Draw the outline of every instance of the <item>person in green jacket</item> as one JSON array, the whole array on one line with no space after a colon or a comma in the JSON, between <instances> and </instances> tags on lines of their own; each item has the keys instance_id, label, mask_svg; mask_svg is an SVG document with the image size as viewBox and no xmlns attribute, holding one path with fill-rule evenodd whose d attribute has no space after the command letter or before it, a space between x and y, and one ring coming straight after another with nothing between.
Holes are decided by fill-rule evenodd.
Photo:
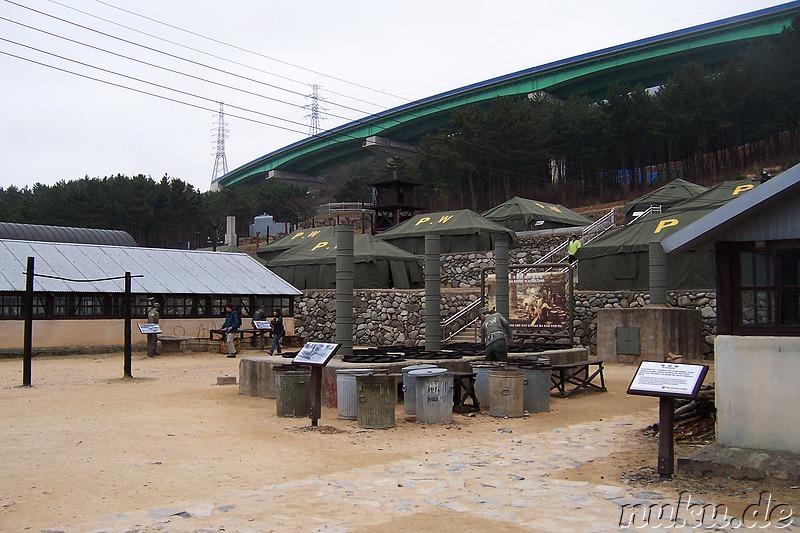
<instances>
[{"instance_id":1,"label":"person in green jacket","mask_svg":"<svg viewBox=\"0 0 800 533\"><path fill-rule=\"evenodd\" d=\"M570 264L576 261L575 255L580 247L581 247L581 243L577 235L572 235L569 242L568 247L568 260Z\"/></svg>"}]
</instances>

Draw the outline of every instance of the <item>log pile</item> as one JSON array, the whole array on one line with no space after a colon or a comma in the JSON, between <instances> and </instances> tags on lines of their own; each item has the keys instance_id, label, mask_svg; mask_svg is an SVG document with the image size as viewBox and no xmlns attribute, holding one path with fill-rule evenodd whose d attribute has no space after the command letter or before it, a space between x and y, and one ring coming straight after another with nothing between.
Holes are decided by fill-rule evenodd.
<instances>
[{"instance_id":1,"label":"log pile","mask_svg":"<svg viewBox=\"0 0 800 533\"><path fill-rule=\"evenodd\" d=\"M676 441L693 442L709 442L714 440L716 416L715 397L715 383L702 386L696 400L675 400L674 433Z\"/></svg>"},{"instance_id":2,"label":"log pile","mask_svg":"<svg viewBox=\"0 0 800 533\"><path fill-rule=\"evenodd\" d=\"M714 441L716 416L715 397L715 383L702 386L696 400L688 400L676 399L674 414L674 436L676 441L688 443L708 443ZM656 423L647 427L644 431L650 431L655 435L659 430L659 425Z\"/></svg>"}]
</instances>

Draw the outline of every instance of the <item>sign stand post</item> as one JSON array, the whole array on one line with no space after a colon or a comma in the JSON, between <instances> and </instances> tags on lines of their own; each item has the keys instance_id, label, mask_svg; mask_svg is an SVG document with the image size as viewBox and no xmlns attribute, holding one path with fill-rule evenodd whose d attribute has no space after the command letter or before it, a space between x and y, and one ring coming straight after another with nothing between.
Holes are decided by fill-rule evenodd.
<instances>
[{"instance_id":1,"label":"sign stand post","mask_svg":"<svg viewBox=\"0 0 800 533\"><path fill-rule=\"evenodd\" d=\"M310 411L309 415L311 419L311 426L316 427L321 416L321 392L322 370L341 346L341 343L331 343L307 342L296 355L292 361L292 364L306 365L311 367L310 391L311 395Z\"/></svg>"},{"instance_id":2,"label":"sign stand post","mask_svg":"<svg viewBox=\"0 0 800 533\"><path fill-rule=\"evenodd\" d=\"M659 400L659 432L658 455L658 473L663 477L670 477L674 472L674 398L661 396Z\"/></svg>"},{"instance_id":3,"label":"sign stand post","mask_svg":"<svg viewBox=\"0 0 800 533\"><path fill-rule=\"evenodd\" d=\"M641 361L627 392L629 394L659 397L659 434L657 471L663 477L671 477L674 472L674 406L676 398L687 399L696 399L698 393L708 369L708 365L698 365L660 362L652 361Z\"/></svg>"}]
</instances>

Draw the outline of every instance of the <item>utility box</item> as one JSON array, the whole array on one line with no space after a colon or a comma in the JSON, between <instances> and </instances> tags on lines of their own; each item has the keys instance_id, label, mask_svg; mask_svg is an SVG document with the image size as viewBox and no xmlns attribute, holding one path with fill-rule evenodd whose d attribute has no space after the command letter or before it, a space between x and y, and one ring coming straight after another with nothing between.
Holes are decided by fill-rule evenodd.
<instances>
[{"instance_id":1,"label":"utility box","mask_svg":"<svg viewBox=\"0 0 800 533\"><path fill-rule=\"evenodd\" d=\"M641 348L640 327L625 327L619 326L615 328L616 340L616 355L641 355Z\"/></svg>"}]
</instances>

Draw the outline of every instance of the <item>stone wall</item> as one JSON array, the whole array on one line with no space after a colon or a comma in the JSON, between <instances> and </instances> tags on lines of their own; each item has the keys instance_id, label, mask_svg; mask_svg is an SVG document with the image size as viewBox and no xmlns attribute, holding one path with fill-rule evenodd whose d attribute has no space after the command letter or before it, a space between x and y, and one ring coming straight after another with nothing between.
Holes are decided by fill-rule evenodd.
<instances>
[{"instance_id":1,"label":"stone wall","mask_svg":"<svg viewBox=\"0 0 800 533\"><path fill-rule=\"evenodd\" d=\"M441 276L441 283L443 287L461 288L480 287L481 279L481 269L485 267L494 267L494 251L487 252L474 252L458 254L444 254L441 258L442 271ZM530 264L537 260L550 250L568 239L563 235L553 235L548 233L544 235L519 237L509 250L509 264Z\"/></svg>"},{"instance_id":2,"label":"stone wall","mask_svg":"<svg viewBox=\"0 0 800 533\"><path fill-rule=\"evenodd\" d=\"M588 346L594 355L597 351L597 310L605 308L640 308L649 303L649 293L633 291L605 292L581 292L575 291L574 335L580 339L581 345ZM706 357L713 353L714 338L716 334L716 292L707 290L698 290L694 291L674 291L668 293L668 304L680 308L699 309L703 319L703 352Z\"/></svg>"},{"instance_id":3,"label":"stone wall","mask_svg":"<svg viewBox=\"0 0 800 533\"><path fill-rule=\"evenodd\" d=\"M383 346L397 345L412 346L424 346L424 290L357 290L354 295L354 345ZM649 292L581 292L575 291L574 334L580 345L588 347L594 355L597 350L597 310L604 308L636 308L649 304ZM335 291L304 291L304 296L297 298L295 313L295 333L308 341L330 341L335 339ZM716 333L716 292L707 290L677 291L668 293L668 301L673 306L690 309L699 309L703 318L703 353L707 356L713 352L714 337ZM478 289L460 289L442 288L442 320L446 319L480 297Z\"/></svg>"},{"instance_id":4,"label":"stone wall","mask_svg":"<svg viewBox=\"0 0 800 533\"><path fill-rule=\"evenodd\" d=\"M379 346L424 346L424 290L375 290L356 290L354 294L354 345ZM335 313L335 291L313 291L304 291L304 296L297 299L295 306L295 334L309 341L320 341L329 342L336 338ZM446 319L479 298L479 290L443 289L441 298L442 320Z\"/></svg>"}]
</instances>

